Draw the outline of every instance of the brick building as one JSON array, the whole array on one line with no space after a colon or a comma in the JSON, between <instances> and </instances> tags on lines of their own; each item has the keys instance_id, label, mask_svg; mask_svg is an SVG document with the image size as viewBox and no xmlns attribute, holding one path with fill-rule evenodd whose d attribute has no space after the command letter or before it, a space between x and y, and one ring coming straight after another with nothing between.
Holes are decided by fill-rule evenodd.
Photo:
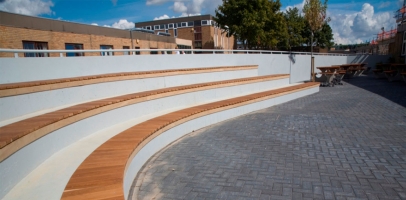
<instances>
[{"instance_id":1,"label":"brick building","mask_svg":"<svg viewBox=\"0 0 406 200\"><path fill-rule=\"evenodd\" d=\"M191 45L191 41L184 40L176 40L174 37L160 36L153 34L139 32L133 31L131 35L129 30L125 30L75 23L64 21L29 16L5 12L0 11L0 48L11 49L46 49L50 50L73 49L129 49L133 47L135 49L173 49L178 45ZM30 53L22 54L21 52L20 57L28 57L59 56L59 53ZM90 52L88 53L68 53L64 56L80 56L109 55L109 53ZM0 57L12 57L13 53L0 53ZM130 52L114 52L114 55L124 55ZM149 54L149 52L137 52L137 54ZM160 52L150 52L159 54ZM181 42L178 44L175 42Z\"/></svg>"},{"instance_id":2,"label":"brick building","mask_svg":"<svg viewBox=\"0 0 406 200\"><path fill-rule=\"evenodd\" d=\"M227 30L221 29L219 28L211 15L198 15L200 16L195 16L174 18L135 23L135 27L149 30L153 30L156 34L159 32L169 33L172 37L190 40L192 40L194 49L235 49L235 44L233 36L227 37Z\"/></svg>"}]
</instances>

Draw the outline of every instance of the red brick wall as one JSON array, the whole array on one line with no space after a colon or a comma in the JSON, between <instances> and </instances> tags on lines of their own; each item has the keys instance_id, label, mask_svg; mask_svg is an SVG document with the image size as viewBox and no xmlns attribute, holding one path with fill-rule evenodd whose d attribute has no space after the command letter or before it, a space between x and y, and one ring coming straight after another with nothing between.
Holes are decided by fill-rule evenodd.
<instances>
[{"instance_id":1,"label":"red brick wall","mask_svg":"<svg viewBox=\"0 0 406 200\"><path fill-rule=\"evenodd\" d=\"M100 49L100 45L113 45L113 49L123 49L123 46L127 46L131 48L131 39L125 38L108 37L101 35L94 35L82 34L59 32L37 30L11 27L0 26L0 48L17 49L23 49L23 45L22 41L29 41L48 42L48 46L49 50L65 50L65 43L76 43L83 44L83 49ZM176 44L175 43L171 43L152 41L139 40L138 44L134 38L133 42L135 47L139 47L142 49L156 48L171 49L175 48ZM0 57L13 57L13 53L0 53ZM101 54L96 52L94 53L85 53L85 56L96 56ZM54 57L58 57L60 53L51 53L50 56ZM123 55L123 52L115 52L114 55ZM147 51L141 54L149 54ZM18 56L23 57L22 53Z\"/></svg>"}]
</instances>

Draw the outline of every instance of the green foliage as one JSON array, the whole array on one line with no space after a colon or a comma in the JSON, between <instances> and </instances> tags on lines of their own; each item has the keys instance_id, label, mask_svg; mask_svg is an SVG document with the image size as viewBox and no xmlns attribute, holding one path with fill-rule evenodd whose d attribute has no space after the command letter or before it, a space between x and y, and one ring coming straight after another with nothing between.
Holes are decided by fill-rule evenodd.
<instances>
[{"instance_id":1,"label":"green foliage","mask_svg":"<svg viewBox=\"0 0 406 200\"><path fill-rule=\"evenodd\" d=\"M235 35L242 41L246 41L245 46L251 49L256 49L263 48L261 49L273 48L285 44L287 33L285 22L282 12L280 12L281 4L279 0L228 0L223 2L223 4L218 7L215 12L216 14L215 19L222 29L226 29L225 26L228 26L231 34Z\"/></svg>"},{"instance_id":2,"label":"green foliage","mask_svg":"<svg viewBox=\"0 0 406 200\"><path fill-rule=\"evenodd\" d=\"M322 28L323 24L327 21L329 21L329 18L326 18L327 4L327 0L325 0L323 4L318 0L306 0L306 1L303 7L303 11L305 20L308 22L311 32L315 32Z\"/></svg>"},{"instance_id":3,"label":"green foliage","mask_svg":"<svg viewBox=\"0 0 406 200\"><path fill-rule=\"evenodd\" d=\"M328 47L326 48L330 48L335 45L334 44L333 39L334 41L332 30L328 23L324 23L321 29L316 31L314 34L314 45L319 46L323 48ZM311 28L310 28L308 23L306 21L304 30L303 33L304 41L309 47L311 43Z\"/></svg>"},{"instance_id":4,"label":"green foliage","mask_svg":"<svg viewBox=\"0 0 406 200\"><path fill-rule=\"evenodd\" d=\"M302 36L304 36L305 26L306 24L304 19L299 13L299 9L295 7L294 9L289 8L284 15L285 21L286 21L287 33L288 33L286 38L287 40L287 48L291 50L291 47L300 46L304 43L306 38Z\"/></svg>"}]
</instances>

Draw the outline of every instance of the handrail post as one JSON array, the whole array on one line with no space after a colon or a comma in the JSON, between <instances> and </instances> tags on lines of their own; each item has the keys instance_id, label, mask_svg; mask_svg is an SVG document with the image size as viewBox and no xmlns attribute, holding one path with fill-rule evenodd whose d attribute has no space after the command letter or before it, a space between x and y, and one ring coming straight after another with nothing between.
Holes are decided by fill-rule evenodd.
<instances>
[{"instance_id":1,"label":"handrail post","mask_svg":"<svg viewBox=\"0 0 406 200\"><path fill-rule=\"evenodd\" d=\"M60 57L63 57L63 53L60 53Z\"/></svg>"},{"instance_id":2,"label":"handrail post","mask_svg":"<svg viewBox=\"0 0 406 200\"><path fill-rule=\"evenodd\" d=\"M18 53L14 53L14 57L16 58L20 57L18 55Z\"/></svg>"}]
</instances>

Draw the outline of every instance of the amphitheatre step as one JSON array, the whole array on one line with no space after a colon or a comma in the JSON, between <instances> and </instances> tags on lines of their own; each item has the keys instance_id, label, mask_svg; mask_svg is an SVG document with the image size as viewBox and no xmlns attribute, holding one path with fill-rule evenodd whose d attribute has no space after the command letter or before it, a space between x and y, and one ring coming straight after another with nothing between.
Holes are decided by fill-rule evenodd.
<instances>
[{"instance_id":1,"label":"amphitheatre step","mask_svg":"<svg viewBox=\"0 0 406 200\"><path fill-rule=\"evenodd\" d=\"M272 75L237 79L204 83L173 87L129 94L100 100L80 104L27 119L1 127L0 128L0 161L2 161L26 145L51 132L73 123L92 116L108 111L133 104L160 98L192 92L224 87L228 87L246 84L283 79L287 79L289 75L283 74L281 75Z\"/></svg>"},{"instance_id":2,"label":"amphitheatre step","mask_svg":"<svg viewBox=\"0 0 406 200\"><path fill-rule=\"evenodd\" d=\"M46 80L42 80L18 83L0 84L0 97L3 97L31 93L58 89L72 87L94 84L106 82L118 81L136 79L156 77L188 74L201 73L224 71L241 70L253 69L257 69L259 67L256 65L248 65L246 66L228 66L214 67L194 68L182 69L160 70L149 71L129 72L125 72L105 74L87 76L66 78L58 79Z\"/></svg>"},{"instance_id":3,"label":"amphitheatre step","mask_svg":"<svg viewBox=\"0 0 406 200\"><path fill-rule=\"evenodd\" d=\"M216 81L253 77L258 76L258 67L254 65L248 65L244 66L225 66L201 68L180 69L152 71L130 72L97 75L82 77L75 77L53 80L48 80L20 83L0 85L0 110L4 112L0 116L0 126L2 126L53 111L62 109L77 104L138 92L170 87Z\"/></svg>"},{"instance_id":4,"label":"amphitheatre step","mask_svg":"<svg viewBox=\"0 0 406 200\"><path fill-rule=\"evenodd\" d=\"M219 101L188 108L157 117L136 125L118 134L107 141L90 154L74 173L66 186L61 199L67 200L76 199L125 199L124 188L123 182L125 173L129 166L129 161L149 142L154 138L175 127L186 122L203 116L246 105L289 94L313 88L317 88L319 83L306 83L268 91L243 96Z\"/></svg>"}]
</instances>

